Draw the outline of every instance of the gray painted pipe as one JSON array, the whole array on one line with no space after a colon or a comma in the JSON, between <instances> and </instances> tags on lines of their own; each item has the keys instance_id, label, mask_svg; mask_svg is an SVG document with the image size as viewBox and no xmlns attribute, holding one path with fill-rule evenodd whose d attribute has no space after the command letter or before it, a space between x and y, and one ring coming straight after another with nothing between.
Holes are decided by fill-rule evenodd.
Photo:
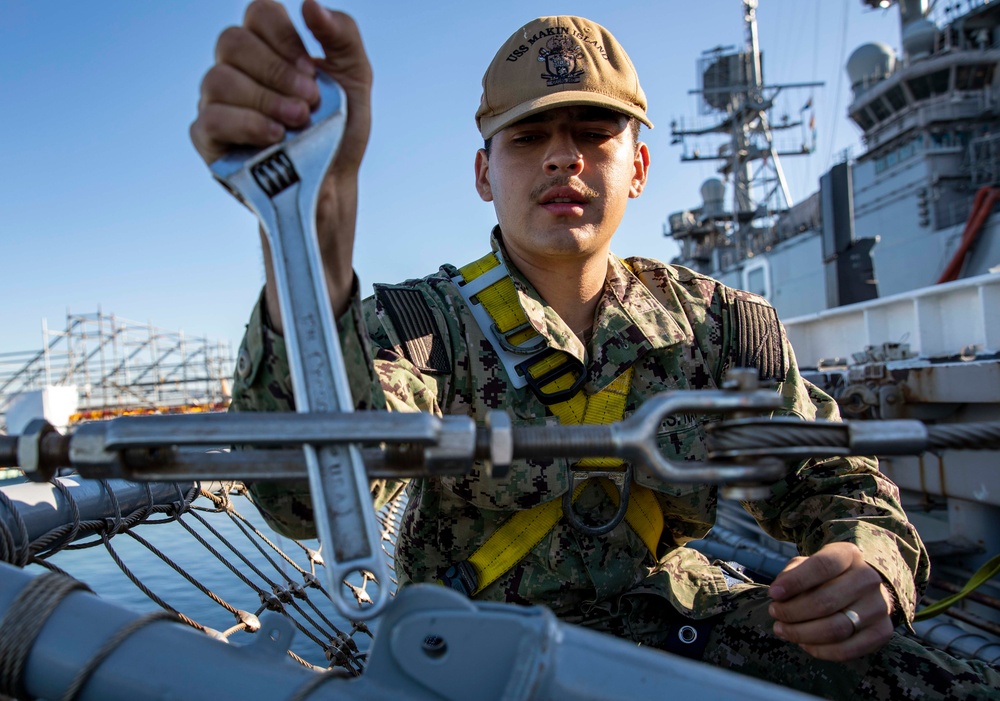
<instances>
[{"instance_id":1,"label":"gray painted pipe","mask_svg":"<svg viewBox=\"0 0 1000 701\"><path fill-rule=\"evenodd\" d=\"M49 483L27 483L4 486L1 491L12 501L26 527L29 543L56 528L73 522L72 509L63 494ZM155 505L163 505L182 500L193 483L150 483L142 484L120 480L109 480L108 484L114 492L123 517L148 504L147 485ZM72 477L57 478L68 489L80 513L80 520L113 518L115 514L114 504L101 482ZM16 542L20 538L15 516L0 502L0 520L14 536Z\"/></svg>"},{"instance_id":2,"label":"gray painted pipe","mask_svg":"<svg viewBox=\"0 0 1000 701\"><path fill-rule=\"evenodd\" d=\"M760 681L560 622L546 608L474 603L448 588L431 585L414 585L403 590L392 602L380 622L366 675L353 679L330 679L307 697L313 701L464 701L472 697L480 701L645 701L670 689L670 696L755 701L805 701L811 697ZM317 676L283 654L293 634L291 624L276 614L264 617L263 626L252 644L240 647L220 642L178 623L156 621L127 637L98 667L77 698L81 701L122 701L139 698L155 701L217 701L221 699L287 700ZM74 677L108 639L140 616L87 593L75 590L59 603L31 647L25 668L24 687L32 697L62 698ZM0 611L17 617L10 604L33 578L22 570L0 562ZM0 619L0 632L8 621Z\"/></svg>"},{"instance_id":3,"label":"gray painted pipe","mask_svg":"<svg viewBox=\"0 0 1000 701\"><path fill-rule=\"evenodd\" d=\"M218 641L185 625L166 621L156 621L130 635L101 665L83 689L78 701L111 701L117 699L215 701L228 698L236 699L285 700L300 686L316 676L284 654L294 629L280 614L265 615L261 629L250 645L240 647ZM84 667L103 643L141 615L100 599L90 592L74 591L61 601L42 629L28 656L24 678L26 690L32 697L61 699L78 671ZM12 601L33 578L28 572L0 562L0 611L5 616L19 614L10 609ZM314 698L350 700L353 684L347 680L324 693Z\"/></svg>"}]
</instances>

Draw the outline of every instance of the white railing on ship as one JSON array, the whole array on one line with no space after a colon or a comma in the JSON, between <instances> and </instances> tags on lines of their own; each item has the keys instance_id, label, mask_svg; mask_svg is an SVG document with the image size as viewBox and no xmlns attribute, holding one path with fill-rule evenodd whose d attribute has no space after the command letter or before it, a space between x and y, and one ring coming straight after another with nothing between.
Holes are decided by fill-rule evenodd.
<instances>
[{"instance_id":1,"label":"white railing on ship","mask_svg":"<svg viewBox=\"0 0 1000 701\"><path fill-rule=\"evenodd\" d=\"M979 354L1000 352L1000 273L991 273L812 314L783 321L800 367L816 367L821 361L839 357L847 359L867 346L878 346L885 343L907 343L918 357L928 358L956 356L973 352Z\"/></svg>"}]
</instances>

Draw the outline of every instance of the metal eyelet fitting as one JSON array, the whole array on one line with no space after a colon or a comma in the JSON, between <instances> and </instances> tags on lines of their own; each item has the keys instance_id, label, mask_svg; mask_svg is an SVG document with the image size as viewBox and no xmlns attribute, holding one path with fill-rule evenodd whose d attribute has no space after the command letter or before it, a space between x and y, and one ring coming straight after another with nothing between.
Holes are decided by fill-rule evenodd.
<instances>
[{"instance_id":1,"label":"metal eyelet fitting","mask_svg":"<svg viewBox=\"0 0 1000 701\"><path fill-rule=\"evenodd\" d=\"M689 625L683 625L678 631L678 639L685 644L692 644L698 639L698 633L696 629Z\"/></svg>"},{"instance_id":2,"label":"metal eyelet fitting","mask_svg":"<svg viewBox=\"0 0 1000 701\"><path fill-rule=\"evenodd\" d=\"M562 500L564 516L574 529L586 535L595 536L607 534L620 524L624 519L628 508L630 489L632 478L632 466L628 465L624 471L611 472L607 471L596 471L574 472L571 465L568 469L571 485L563 495ZM578 483L587 479L605 477L611 479L619 488L619 501L618 510L607 523L597 526L587 526L574 511L573 494Z\"/></svg>"}]
</instances>

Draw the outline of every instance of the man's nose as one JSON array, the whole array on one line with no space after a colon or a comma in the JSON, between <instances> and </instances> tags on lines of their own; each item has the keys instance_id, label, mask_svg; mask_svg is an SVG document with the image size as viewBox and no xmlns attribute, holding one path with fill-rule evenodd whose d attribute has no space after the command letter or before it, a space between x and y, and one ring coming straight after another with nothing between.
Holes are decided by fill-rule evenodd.
<instances>
[{"instance_id":1,"label":"man's nose","mask_svg":"<svg viewBox=\"0 0 1000 701\"><path fill-rule=\"evenodd\" d=\"M583 155L573 139L566 136L558 136L553 138L545 158L544 167L548 174L553 175L563 172L578 174L583 170Z\"/></svg>"}]
</instances>

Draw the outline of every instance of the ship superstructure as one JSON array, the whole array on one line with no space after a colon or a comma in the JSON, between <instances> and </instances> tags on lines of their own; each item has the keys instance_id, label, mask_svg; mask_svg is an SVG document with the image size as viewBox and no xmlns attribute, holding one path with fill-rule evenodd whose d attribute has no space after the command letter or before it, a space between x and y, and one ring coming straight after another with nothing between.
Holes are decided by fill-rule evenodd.
<instances>
[{"instance_id":1,"label":"ship superstructure","mask_svg":"<svg viewBox=\"0 0 1000 701\"><path fill-rule=\"evenodd\" d=\"M805 132L805 109L795 121L784 115L775 120L772 115L779 95L790 90L820 87L822 83L767 84L764 80L764 61L759 47L756 14L757 0L743 0L745 42L741 48L719 46L705 52L698 62L699 89L691 91L700 96L701 114L708 117L708 124L691 127L675 120L671 125L672 142L683 146L682 162L718 161L721 178L711 178L702 185L703 204L700 208L673 213L669 219L669 231L682 247L681 258L703 269L727 269L770 249L777 243L779 218L788 212L793 203L781 164L782 157L809 155L815 146ZM803 138L791 149L780 149L776 135L786 132L803 133ZM724 140L708 153L690 145L692 140L712 135ZM727 184L732 197L726 198Z\"/></svg>"},{"instance_id":2,"label":"ship superstructure","mask_svg":"<svg viewBox=\"0 0 1000 701\"><path fill-rule=\"evenodd\" d=\"M991 134L997 15L987 1L940 9L945 21L932 22L921 1L901 4L904 49L900 59L884 45L866 45L851 56L852 117L864 130L866 152L853 163L840 163L823 176L819 191L796 205L789 198L779 158L813 148L805 122L770 118L777 93L795 86L766 86L756 35L755 0L743 0L747 42L743 51L713 50L701 61L701 94L716 123L705 131L675 127L676 138L724 133L728 140L716 154L733 197L720 178L705 184L705 205L670 216L670 232L682 245L682 263L766 296L779 307L804 375L836 398L849 424L811 424L799 421L741 424L756 442L716 445L718 451L751 463L762 456L816 457L887 451L881 468L892 476L933 560L928 605L962 589L980 567L985 584L939 616L916 621L913 628L923 641L960 656L1000 663L1000 588L992 578L1000 559L1000 314L1000 274L979 274L997 262L992 212L1000 169ZM38 637L20 645L48 663L9 665L33 696L110 699L151 693L209 699L237 695L259 698L455 699L462 698L550 698L647 699L667 686L680 695L773 700L803 698L795 693L558 622L542 609L471 602L444 587L408 586L381 619L364 676L352 680L364 655L352 638L371 632L362 622L318 642L335 671L319 677L284 662L293 625L263 611L297 607L304 587L292 579L260 588L257 614L235 609L239 628L263 633L243 649L87 599L50 575L34 577L0 561L0 612ZM458 474L475 450L502 469L522 449L540 450L545 440L512 429L500 415L468 434L459 423L439 424L415 414L398 414L389 435L376 435L372 412L345 415L257 414L204 417L128 417L82 426L70 437L37 425L18 440L0 440L0 457L38 477L70 459L84 477L135 476L145 479L218 479L306 476L305 459L287 443L368 443L369 476L431 475ZM0 505L18 502L0 522L0 542L15 565L61 541L67 524L99 530L132 522L113 490L132 497L137 512L153 509L154 494L144 486L73 479L55 490L35 484L0 494ZM797 552L762 535L736 500L754 498L744 480L724 490L711 538L687 544L725 562L738 561L759 582L768 582ZM739 408L734 422L712 427L716 442L747 417L750 396L698 390L699 398L662 395L656 403L695 401L689 408ZM52 617L17 614L58 585L66 601ZM860 435L862 446L806 438L800 446L788 432L829 431ZM165 484L157 503L179 521L189 507ZM637 446L641 431L632 426L590 450ZM211 440L226 445L257 442L271 450L227 453L199 449ZM726 382L730 393L756 386L756 372L743 370ZM49 500L73 505L71 517L49 526L47 506ZM804 136L799 149L778 148L775 134L797 130ZM219 510L231 511L229 482L220 492L203 492ZM314 570L321 554L306 547L311 571L300 569L307 587L319 586ZM45 351L16 376L50 370ZM397 513L385 522L384 547L403 518ZM360 586L345 580L360 605L366 601L365 578ZM575 440L551 433L561 456ZM661 417L643 424L655 442ZM166 651L167 663L151 668L145 661ZM119 352L106 342L84 356ZM115 358L133 358L150 340ZM350 528L332 546L350 544ZM705 158L685 148L686 161ZM699 464L684 463L685 479Z\"/></svg>"},{"instance_id":3,"label":"ship superstructure","mask_svg":"<svg viewBox=\"0 0 1000 701\"><path fill-rule=\"evenodd\" d=\"M852 162L840 163L821 177L819 191L760 226L741 223L760 208L745 211L736 195L731 215L719 210L720 193L727 185L737 194L743 189L732 147L725 144L719 152L727 157L719 172L726 182L714 178L703 185L703 206L671 214L667 231L682 247L677 262L767 297L785 318L916 289L939 282L986 273L1000 263L999 220L991 214L997 200L991 189L1000 183L1000 120L997 107L997 65L1000 60L1000 9L995 2L952 3L931 13L925 0L899 2L901 51L880 43L865 44L853 52L846 66L853 97L847 113L861 131L865 150ZM772 170L780 174L780 152L771 148ZM866 0L871 7L886 7L892 3Z\"/></svg>"},{"instance_id":4,"label":"ship superstructure","mask_svg":"<svg viewBox=\"0 0 1000 701\"><path fill-rule=\"evenodd\" d=\"M852 420L918 419L931 426L964 427L997 420L1000 411L1000 217L994 211L1000 198L1000 75L1000 3L977 1L930 8L924 0L867 0L862 4L884 11L896 3L900 19L900 51L878 42L860 46L845 66L853 95L847 114L861 130L864 152L822 174L817 192L782 211L764 208L738 194L747 189L739 167L754 151L739 152L735 138L719 148L720 176L703 184L703 205L670 215L667 232L682 248L676 262L767 298L780 312L803 375L837 400L844 418ZM1000 453L938 450L915 457L881 456L880 467L900 488L904 506L928 547L932 562L931 587L925 605L958 591L1000 552ZM945 636L939 618L919 623L918 633L933 644L974 657L1000 643L1000 588L990 582L949 614L958 622ZM795 552L765 536L734 503L720 503L718 526L700 548L717 557L780 563ZM780 150L769 147L767 155L780 175ZM727 186L733 194L731 210L722 207ZM750 27L753 2L744 2L745 21ZM764 122L751 115L744 128ZM692 160L686 144L683 160Z\"/></svg>"}]
</instances>

